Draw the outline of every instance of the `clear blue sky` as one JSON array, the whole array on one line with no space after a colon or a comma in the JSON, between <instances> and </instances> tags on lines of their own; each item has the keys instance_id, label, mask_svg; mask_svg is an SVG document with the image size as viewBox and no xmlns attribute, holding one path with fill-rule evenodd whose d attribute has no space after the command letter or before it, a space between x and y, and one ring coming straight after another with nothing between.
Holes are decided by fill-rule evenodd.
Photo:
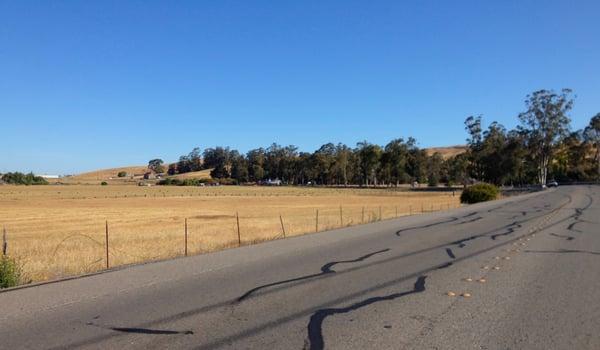
<instances>
[{"instance_id":1,"label":"clear blue sky","mask_svg":"<svg viewBox=\"0 0 600 350\"><path fill-rule=\"evenodd\" d=\"M156 156L172 162L196 146L228 145L241 151L274 143L298 145L301 150L312 151L328 141L352 145L361 140L382 144L394 138L414 136L422 147L465 143L464 118L471 114L483 114L485 123L497 120L509 128L515 126L526 94L538 89L572 88L578 96L572 115L574 128L582 128L600 109L600 3L596 1L280 1L8 1L0 0L0 171L18 170L51 173L73 173L97 168L141 164Z\"/></svg>"}]
</instances>

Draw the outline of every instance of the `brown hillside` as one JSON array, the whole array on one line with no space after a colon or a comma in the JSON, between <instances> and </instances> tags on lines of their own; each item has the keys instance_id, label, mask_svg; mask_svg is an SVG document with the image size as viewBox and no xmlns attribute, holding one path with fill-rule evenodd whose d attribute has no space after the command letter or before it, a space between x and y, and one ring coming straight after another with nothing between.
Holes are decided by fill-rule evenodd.
<instances>
[{"instance_id":1,"label":"brown hillside","mask_svg":"<svg viewBox=\"0 0 600 350\"><path fill-rule=\"evenodd\" d=\"M437 147L427 148L426 150L428 155L430 156L437 152L441 154L444 159L447 159L455 156L462 153L466 152L468 146L464 145L453 145L455 146L441 147Z\"/></svg>"}]
</instances>

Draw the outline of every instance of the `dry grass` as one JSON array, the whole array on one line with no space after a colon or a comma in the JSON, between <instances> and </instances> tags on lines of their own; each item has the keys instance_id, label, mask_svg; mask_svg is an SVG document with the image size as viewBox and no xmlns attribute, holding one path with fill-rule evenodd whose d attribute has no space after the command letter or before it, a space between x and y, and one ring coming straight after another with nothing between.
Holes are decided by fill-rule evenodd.
<instances>
[{"instance_id":1,"label":"dry grass","mask_svg":"<svg viewBox=\"0 0 600 350\"><path fill-rule=\"evenodd\" d=\"M466 152L467 150L467 146L463 145L455 145L457 146L439 147L427 148L426 150L428 155L430 156L437 152L441 154L444 159L447 159Z\"/></svg>"},{"instance_id":2,"label":"dry grass","mask_svg":"<svg viewBox=\"0 0 600 350\"><path fill-rule=\"evenodd\" d=\"M281 187L163 187L65 185L61 186L0 186L0 226L7 227L9 253L22 261L27 276L35 281L100 270L105 266L104 224L108 220L110 233L109 240L111 266L172 257L182 255L184 246L184 219L188 217L189 239L189 253L194 254L217 250L237 245L236 212L239 212L242 245L280 237L282 232L279 215L282 215L287 236L296 235L315 231L315 214L319 210L319 230L323 230L377 220L381 215L383 219L420 212L422 207L426 210L438 210L459 205L459 196L441 192L421 193L380 189L328 189ZM342 208L342 223L340 223L340 204Z\"/></svg>"},{"instance_id":3,"label":"dry grass","mask_svg":"<svg viewBox=\"0 0 600 350\"><path fill-rule=\"evenodd\" d=\"M192 178L201 179L209 179L211 178L210 173L213 169L205 169L207 170L202 170L200 171L177 174L173 176L171 176L171 178L175 178L183 180L184 179Z\"/></svg>"},{"instance_id":4,"label":"dry grass","mask_svg":"<svg viewBox=\"0 0 600 350\"><path fill-rule=\"evenodd\" d=\"M117 178L118 172L124 171L127 173L127 177L135 176L139 177L143 175L147 170L147 166L127 166L129 167L124 167L105 169L83 173L69 177L74 181L79 181L83 182L88 181L94 181L107 180L111 178Z\"/></svg>"}]
</instances>

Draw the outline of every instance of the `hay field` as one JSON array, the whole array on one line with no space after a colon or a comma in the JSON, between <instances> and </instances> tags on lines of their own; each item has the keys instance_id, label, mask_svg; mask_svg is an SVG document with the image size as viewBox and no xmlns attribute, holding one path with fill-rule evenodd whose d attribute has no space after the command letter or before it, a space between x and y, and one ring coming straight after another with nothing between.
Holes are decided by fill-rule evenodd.
<instances>
[{"instance_id":1,"label":"hay field","mask_svg":"<svg viewBox=\"0 0 600 350\"><path fill-rule=\"evenodd\" d=\"M100 270L105 267L105 220L109 226L109 258L111 267L120 265L173 257L182 255L184 250L184 219L188 219L188 252L194 254L238 246L236 211L239 215L242 245L282 237L280 214L288 237L316 231L316 211L318 210L318 231L356 224L403 215L420 213L422 208L427 211L459 206L459 196L446 192L415 192L380 189L335 189L288 187L244 187L240 186L202 187L162 187L71 185L27 186L6 186L0 186L0 227L5 227L8 233L8 253L21 261L29 280L40 281ZM342 214L340 223L340 205Z\"/></svg>"}]
</instances>

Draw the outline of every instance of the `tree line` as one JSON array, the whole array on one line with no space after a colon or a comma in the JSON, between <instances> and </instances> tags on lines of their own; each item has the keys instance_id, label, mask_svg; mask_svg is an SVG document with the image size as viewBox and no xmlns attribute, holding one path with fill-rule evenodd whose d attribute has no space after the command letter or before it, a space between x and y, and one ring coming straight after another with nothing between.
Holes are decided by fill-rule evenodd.
<instances>
[{"instance_id":1,"label":"tree line","mask_svg":"<svg viewBox=\"0 0 600 350\"><path fill-rule=\"evenodd\" d=\"M31 172L27 174L24 174L20 172L9 172L4 174L1 174L0 178L3 182L7 184L26 185L46 185L48 184L47 180L40 176L36 176Z\"/></svg>"},{"instance_id":2,"label":"tree line","mask_svg":"<svg viewBox=\"0 0 600 350\"><path fill-rule=\"evenodd\" d=\"M227 179L237 183L260 182L270 179L277 179L286 184L297 185L313 184L318 185L396 186L407 183L427 183L432 186L444 183L449 185L460 184L464 185L478 181L482 181L500 185L520 185L536 183L545 184L550 177L563 181L579 181L600 180L600 113L592 118L584 130L571 131L569 113L574 103L571 90L565 88L559 92L540 90L528 95L525 101L525 111L518 115L519 124L514 130L508 130L501 124L493 121L484 131L481 115L467 117L464 125L468 135L466 152L446 159L439 153L428 155L426 150L419 148L413 137L395 139L382 146L365 141L359 142L353 148L341 143L328 143L311 153L299 151L294 145L283 146L274 143L268 147L253 149L244 154L234 149L220 146L206 149L194 148L189 154L181 156L178 162L169 165L167 171L169 175L212 169L210 175L216 179ZM153 159L148 166L152 169L164 171L162 159Z\"/></svg>"}]
</instances>

